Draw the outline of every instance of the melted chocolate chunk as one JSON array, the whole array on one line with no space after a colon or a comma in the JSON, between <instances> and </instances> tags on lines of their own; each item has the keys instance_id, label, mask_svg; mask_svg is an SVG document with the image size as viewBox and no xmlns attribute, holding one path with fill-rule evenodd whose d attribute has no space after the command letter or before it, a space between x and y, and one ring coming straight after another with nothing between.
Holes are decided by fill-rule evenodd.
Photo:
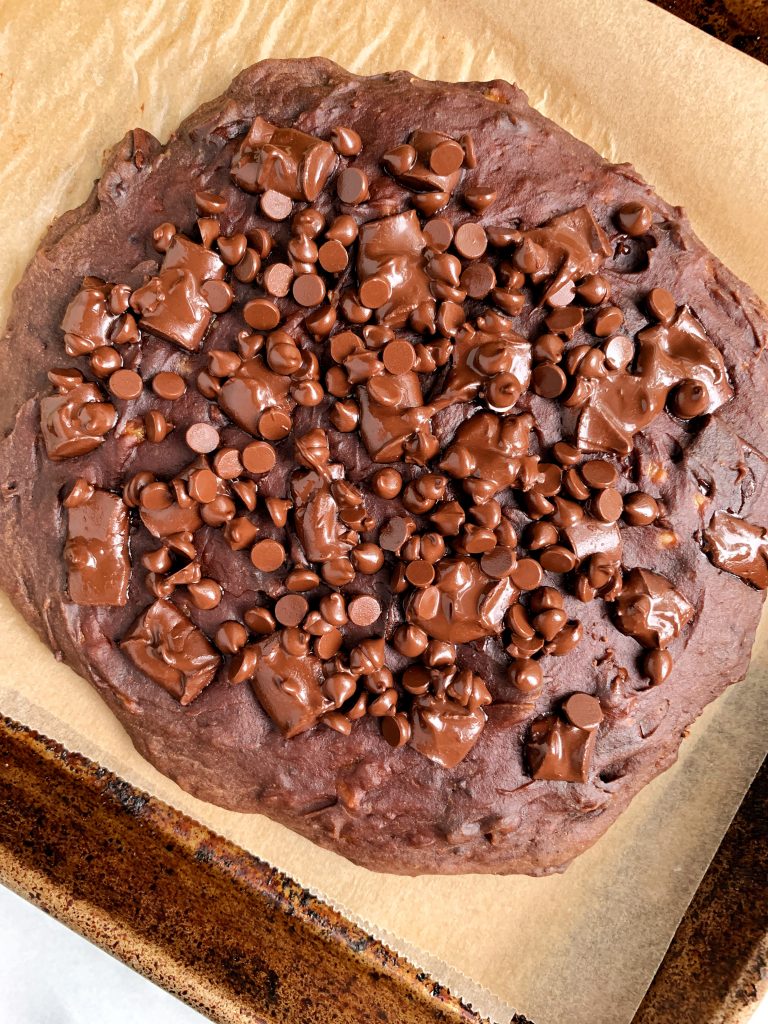
<instances>
[{"instance_id":1,"label":"melted chocolate chunk","mask_svg":"<svg viewBox=\"0 0 768 1024\"><path fill-rule=\"evenodd\" d=\"M637 640L643 647L665 649L682 631L694 614L693 608L683 595L679 593L665 577L649 570L636 568L630 571L625 578L622 591L613 606L615 623L621 631Z\"/></svg>"},{"instance_id":2,"label":"melted chocolate chunk","mask_svg":"<svg viewBox=\"0 0 768 1024\"><path fill-rule=\"evenodd\" d=\"M127 603L131 566L128 547L129 527L128 511L120 496L101 490L93 490L89 497L68 508L67 539L64 549L64 557L68 570L68 587L70 598L79 605L97 605L122 606Z\"/></svg>"},{"instance_id":3,"label":"melted chocolate chunk","mask_svg":"<svg viewBox=\"0 0 768 1024\"><path fill-rule=\"evenodd\" d=\"M514 589L508 578L497 581L488 578L475 560L469 558L443 559L437 563L435 583L411 594L406 603L406 618L433 639L455 643L464 643L500 632L505 614L514 598Z\"/></svg>"},{"instance_id":4,"label":"melted chocolate chunk","mask_svg":"<svg viewBox=\"0 0 768 1024\"><path fill-rule=\"evenodd\" d=\"M571 695L557 714L551 714L532 723L526 740L525 751L528 769L535 780L575 782L587 782L596 742L598 727L603 718L599 702L589 695L580 693Z\"/></svg>"},{"instance_id":5,"label":"melted chocolate chunk","mask_svg":"<svg viewBox=\"0 0 768 1024\"><path fill-rule=\"evenodd\" d=\"M232 178L238 186L251 193L274 191L295 200L314 201L323 189L336 165L337 159L331 144L291 127L276 127L260 117L255 117L232 162Z\"/></svg>"},{"instance_id":6,"label":"melted chocolate chunk","mask_svg":"<svg viewBox=\"0 0 768 1024\"><path fill-rule=\"evenodd\" d=\"M704 548L713 564L722 569L735 575L759 589L768 589L768 531L733 515L720 511L714 514L704 534Z\"/></svg>"},{"instance_id":7,"label":"melted chocolate chunk","mask_svg":"<svg viewBox=\"0 0 768 1024\"><path fill-rule=\"evenodd\" d=\"M662 413L671 390L692 380L701 386L705 399L697 409L696 415L715 411L732 397L732 390L728 382L722 355L707 337L701 325L689 309L683 308L670 326L657 325L639 332L635 372L622 369L605 372L603 376L590 379L581 378L584 386L578 404L580 411L577 429L577 443L582 450L613 452L626 456L632 451L634 435L645 429Z\"/></svg>"},{"instance_id":8,"label":"melted chocolate chunk","mask_svg":"<svg viewBox=\"0 0 768 1024\"><path fill-rule=\"evenodd\" d=\"M471 709L455 701L425 695L415 701L411 715L411 745L424 756L444 768L451 769L460 763L474 747L487 721L487 715L481 707Z\"/></svg>"},{"instance_id":9,"label":"melted chocolate chunk","mask_svg":"<svg viewBox=\"0 0 768 1024\"><path fill-rule=\"evenodd\" d=\"M322 680L321 662L318 658L305 653L300 655L287 651L279 636L273 636L248 649L253 652L254 661L250 684L261 706L286 739L296 736L314 726L321 714L330 709L331 704L324 696L320 685Z\"/></svg>"},{"instance_id":10,"label":"melted chocolate chunk","mask_svg":"<svg viewBox=\"0 0 768 1024\"><path fill-rule=\"evenodd\" d=\"M93 450L103 443L105 437L117 422L117 414L114 406L103 400L102 393L96 384L82 383L60 394L46 397L40 400L41 431L49 459L58 460L82 456Z\"/></svg>"},{"instance_id":11,"label":"melted chocolate chunk","mask_svg":"<svg viewBox=\"0 0 768 1024\"><path fill-rule=\"evenodd\" d=\"M213 679L222 660L199 628L171 602L160 598L143 612L120 644L120 648L140 670L178 699L182 705L187 705L197 698Z\"/></svg>"},{"instance_id":12,"label":"melted chocolate chunk","mask_svg":"<svg viewBox=\"0 0 768 1024\"><path fill-rule=\"evenodd\" d=\"M211 322L213 313L204 293L205 282L223 279L227 267L216 254L179 234L175 234L167 250L159 273L131 295L131 305L140 315L140 327L193 352L199 348Z\"/></svg>"}]
</instances>

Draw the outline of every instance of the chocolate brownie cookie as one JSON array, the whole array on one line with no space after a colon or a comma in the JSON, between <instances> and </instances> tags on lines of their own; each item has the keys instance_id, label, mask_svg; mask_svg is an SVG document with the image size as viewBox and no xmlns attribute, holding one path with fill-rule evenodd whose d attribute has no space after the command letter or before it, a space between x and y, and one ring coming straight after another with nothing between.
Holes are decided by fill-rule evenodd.
<instances>
[{"instance_id":1,"label":"chocolate brownie cookie","mask_svg":"<svg viewBox=\"0 0 768 1024\"><path fill-rule=\"evenodd\" d=\"M744 676L768 578L766 308L695 237L682 211L663 202L629 165L612 165L530 108L520 90L503 82L455 84L422 81L402 72L362 78L317 59L263 62L243 72L224 95L192 115L165 145L135 129L114 149L88 202L55 222L19 285L0 360L4 392L0 491L1 583L51 648L96 686L146 758L196 796L230 808L263 813L361 864L389 872L549 872L560 869L602 834L644 785L671 764L689 725L724 688Z\"/></svg>"}]
</instances>

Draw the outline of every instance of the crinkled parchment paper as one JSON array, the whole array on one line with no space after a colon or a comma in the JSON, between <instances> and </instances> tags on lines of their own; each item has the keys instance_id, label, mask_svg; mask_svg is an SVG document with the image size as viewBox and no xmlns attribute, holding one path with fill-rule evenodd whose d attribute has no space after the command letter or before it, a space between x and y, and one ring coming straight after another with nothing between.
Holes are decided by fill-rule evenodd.
<instances>
[{"instance_id":1,"label":"crinkled parchment paper","mask_svg":"<svg viewBox=\"0 0 768 1024\"><path fill-rule=\"evenodd\" d=\"M50 220L86 197L105 149L137 125L164 140L183 116L224 89L241 68L264 57L325 55L360 73L406 67L420 76L451 80L505 78L521 85L538 108L611 159L632 161L666 198L686 207L699 234L738 274L768 296L768 69L640 0L513 0L501 3L393 0L383 5L350 2L174 2L0 1L0 322L6 319L10 292ZM768 637L758 644L749 678L708 709L683 745L679 764L643 791L607 836L562 875L543 879L481 877L404 879L367 873L261 817L229 813L190 798L139 758L122 730L87 684L58 663L1 597L3 668L0 678L0 710L98 761L280 867L388 940L501 1024L517 1009L541 1024L627 1024L646 990L672 934L764 754Z\"/></svg>"}]
</instances>

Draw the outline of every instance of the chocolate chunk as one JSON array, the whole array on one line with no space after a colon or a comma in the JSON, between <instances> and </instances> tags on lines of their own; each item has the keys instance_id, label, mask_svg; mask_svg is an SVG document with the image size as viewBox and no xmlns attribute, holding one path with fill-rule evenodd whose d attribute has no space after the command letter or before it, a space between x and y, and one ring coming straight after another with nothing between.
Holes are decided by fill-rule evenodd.
<instances>
[{"instance_id":1,"label":"chocolate chunk","mask_svg":"<svg viewBox=\"0 0 768 1024\"><path fill-rule=\"evenodd\" d=\"M64 549L64 559L68 569L68 589L71 600L80 605L97 605L124 606L127 602L131 568L128 545L129 525L127 509L120 496L103 490L91 489L91 493L72 503L74 496L70 494L67 522L67 538Z\"/></svg>"},{"instance_id":2,"label":"chocolate chunk","mask_svg":"<svg viewBox=\"0 0 768 1024\"><path fill-rule=\"evenodd\" d=\"M204 635L176 606L164 599L159 599L141 614L119 646L126 655L143 673L178 699L182 705L187 705L197 698L213 679L222 660Z\"/></svg>"},{"instance_id":3,"label":"chocolate chunk","mask_svg":"<svg viewBox=\"0 0 768 1024\"><path fill-rule=\"evenodd\" d=\"M759 589L766 589L768 585L768 531L745 520L722 511L718 511L713 515L708 527L704 532L704 549L714 565L741 578Z\"/></svg>"},{"instance_id":4,"label":"chocolate chunk","mask_svg":"<svg viewBox=\"0 0 768 1024\"><path fill-rule=\"evenodd\" d=\"M635 568L625 577L622 593L613 605L614 619L617 626L622 632L632 637L645 647L664 649L679 635L694 615L694 609L683 595L679 593L665 577L650 570Z\"/></svg>"},{"instance_id":5,"label":"chocolate chunk","mask_svg":"<svg viewBox=\"0 0 768 1024\"><path fill-rule=\"evenodd\" d=\"M86 454L99 446L117 421L117 414L113 405L103 401L103 396L97 385L82 383L72 387L60 394L42 398L40 402L40 426L48 457L54 460L77 457Z\"/></svg>"},{"instance_id":6,"label":"chocolate chunk","mask_svg":"<svg viewBox=\"0 0 768 1024\"><path fill-rule=\"evenodd\" d=\"M433 585L413 593L406 602L406 618L434 639L456 643L464 643L500 632L505 612L513 600L514 590L508 578L491 582L472 558L447 558L440 561L435 568L435 581Z\"/></svg>"},{"instance_id":7,"label":"chocolate chunk","mask_svg":"<svg viewBox=\"0 0 768 1024\"><path fill-rule=\"evenodd\" d=\"M589 724L584 728L553 714L536 721L531 725L525 745L526 760L532 777L537 780L576 782L587 782L596 741L596 726L600 723L602 716L597 702L586 694L574 694L566 702L563 711L567 714L566 707L572 705L576 696L580 699L576 706L575 717ZM592 702L598 706L594 711Z\"/></svg>"},{"instance_id":8,"label":"chocolate chunk","mask_svg":"<svg viewBox=\"0 0 768 1024\"><path fill-rule=\"evenodd\" d=\"M456 767L470 752L477 742L487 720L486 712L480 707L471 710L454 701L444 700L426 695L415 700L411 716L411 734L410 744L421 754L447 770Z\"/></svg>"},{"instance_id":9,"label":"chocolate chunk","mask_svg":"<svg viewBox=\"0 0 768 1024\"><path fill-rule=\"evenodd\" d=\"M373 277L387 281L390 287L390 299L377 310L378 319L396 326L404 325L410 313L422 303L431 299L423 252L428 242L421 230L417 213L412 210L379 220L370 221L360 226L357 268L360 284Z\"/></svg>"},{"instance_id":10,"label":"chocolate chunk","mask_svg":"<svg viewBox=\"0 0 768 1024\"><path fill-rule=\"evenodd\" d=\"M338 160L330 144L293 128L277 127L256 116L232 161L232 179L243 189L250 192L262 192L271 191L293 200L314 201L323 189Z\"/></svg>"},{"instance_id":11,"label":"chocolate chunk","mask_svg":"<svg viewBox=\"0 0 768 1024\"><path fill-rule=\"evenodd\" d=\"M311 655L292 653L286 649L286 641L278 636L273 636L244 651L253 651L255 658L249 680L255 696L266 713L285 738L289 739L311 728L326 710L330 710L331 704L324 696L321 687L322 675L320 659Z\"/></svg>"}]
</instances>

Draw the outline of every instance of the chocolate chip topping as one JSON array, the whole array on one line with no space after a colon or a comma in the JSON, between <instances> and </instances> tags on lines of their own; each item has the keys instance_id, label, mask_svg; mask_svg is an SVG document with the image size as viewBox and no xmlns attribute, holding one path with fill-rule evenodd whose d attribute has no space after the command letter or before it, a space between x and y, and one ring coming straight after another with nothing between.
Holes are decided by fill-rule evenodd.
<instances>
[{"instance_id":1,"label":"chocolate chip topping","mask_svg":"<svg viewBox=\"0 0 768 1024\"><path fill-rule=\"evenodd\" d=\"M547 659L565 656L583 640L578 602L605 601L617 629L641 644L644 677L659 686L673 671L672 646L695 615L694 606L668 578L649 568L623 569L625 532L643 531L664 547L666 501L638 489L638 438L661 416L676 430L716 411L734 396L722 355L695 312L662 287L639 288L634 305L616 285L615 240L640 246L656 227L646 202L575 207L542 223L488 223L503 194L472 140L419 126L385 153L370 153L355 128L336 124L321 137L256 117L241 137L230 136L231 180L193 194L196 217L183 225L164 220L152 229L155 263L139 287L87 278L61 321L64 351L80 365L50 372L56 392L40 400L41 430L50 459L81 458L106 442L136 445L119 495L77 477L66 498L68 591L75 604L123 606L131 586L146 594L147 606L119 644L136 667L186 705L213 682L223 661L230 683L248 683L261 707L286 739L322 724L343 737L364 717L380 719L381 737L395 751L408 747L449 771L471 755L491 714L513 707L527 726L523 760L535 780L587 782L604 708L593 693L574 692L541 718L533 705L548 690ZM712 563L758 588L768 587L767 531L727 512L715 510L699 538ZM168 371L141 357L153 335L188 360ZM128 540L131 523L155 544L131 564ZM178 434L188 460L164 473L162 455ZM476 668L490 662L500 667L509 692L504 696L492 671L488 686ZM103 389L135 415L125 426ZM237 595L259 595L257 607L237 608Z\"/></svg>"}]
</instances>

